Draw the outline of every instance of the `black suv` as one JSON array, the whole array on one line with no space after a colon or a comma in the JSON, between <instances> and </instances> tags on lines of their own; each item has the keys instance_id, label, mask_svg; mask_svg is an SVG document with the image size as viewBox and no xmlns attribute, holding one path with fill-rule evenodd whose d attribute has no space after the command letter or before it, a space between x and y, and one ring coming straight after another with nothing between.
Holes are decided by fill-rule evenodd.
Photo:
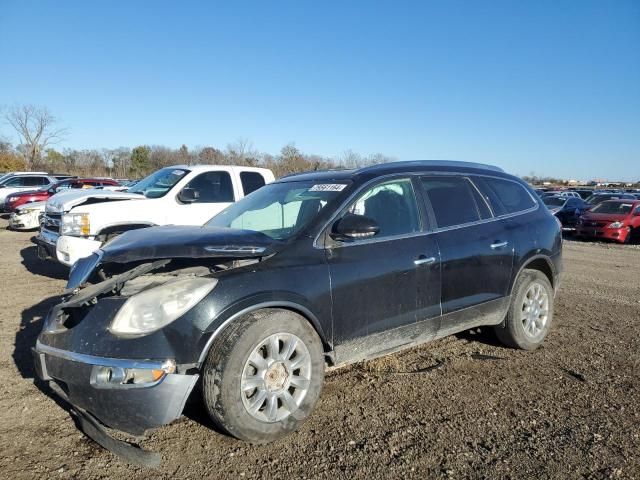
<instances>
[{"instance_id":1,"label":"black suv","mask_svg":"<svg viewBox=\"0 0 640 480\"><path fill-rule=\"evenodd\" d=\"M40 378L53 381L83 417L135 435L178 418L194 386L201 380L202 399L214 423L233 436L254 443L270 442L296 429L311 412L321 392L325 368L370 359L477 326L493 326L500 340L508 346L530 350L540 346L552 324L554 296L561 268L561 233L559 223L525 182L494 167L460 162L419 161L390 163L356 170L314 172L286 177L260 189L227 208L202 227L155 227L127 232L72 267L64 302L51 309L33 352Z\"/></svg>"}]
</instances>

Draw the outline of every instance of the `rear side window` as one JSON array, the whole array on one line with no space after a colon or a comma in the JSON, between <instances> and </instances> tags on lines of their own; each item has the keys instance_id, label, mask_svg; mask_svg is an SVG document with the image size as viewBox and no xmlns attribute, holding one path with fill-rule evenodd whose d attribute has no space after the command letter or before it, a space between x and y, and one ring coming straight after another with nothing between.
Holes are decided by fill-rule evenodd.
<instances>
[{"instance_id":1,"label":"rear side window","mask_svg":"<svg viewBox=\"0 0 640 480\"><path fill-rule=\"evenodd\" d=\"M256 172L246 171L242 171L240 175L241 182L244 194L247 195L260 188L265 185L265 179L260 173Z\"/></svg>"},{"instance_id":2,"label":"rear side window","mask_svg":"<svg viewBox=\"0 0 640 480\"><path fill-rule=\"evenodd\" d=\"M435 176L421 178L422 185L432 210L438 228L445 228L474 222L491 216L489 209L468 178L455 176Z\"/></svg>"},{"instance_id":3,"label":"rear side window","mask_svg":"<svg viewBox=\"0 0 640 480\"><path fill-rule=\"evenodd\" d=\"M477 185L494 210L498 215L516 213L533 207L537 204L526 189L521 185L516 182L492 177L475 177L474 181Z\"/></svg>"},{"instance_id":4,"label":"rear side window","mask_svg":"<svg viewBox=\"0 0 640 480\"><path fill-rule=\"evenodd\" d=\"M207 172L199 175L192 180L186 187L194 190L196 195L196 199L194 203L223 203L234 202L234 197L232 181L229 173L224 171L218 172Z\"/></svg>"}]
</instances>

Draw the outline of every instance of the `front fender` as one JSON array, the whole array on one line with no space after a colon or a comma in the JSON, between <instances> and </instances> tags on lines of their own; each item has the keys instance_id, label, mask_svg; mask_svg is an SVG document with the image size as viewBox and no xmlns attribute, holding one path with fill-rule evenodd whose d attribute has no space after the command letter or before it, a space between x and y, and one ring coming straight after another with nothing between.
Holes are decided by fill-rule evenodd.
<instances>
[{"instance_id":1,"label":"front fender","mask_svg":"<svg viewBox=\"0 0 640 480\"><path fill-rule=\"evenodd\" d=\"M266 308L281 308L296 312L310 322L320 337L326 350L331 350L331 345L322 324L309 303L303 296L290 292L274 291L245 298L238 301L223 310L211 323L206 329L199 346L201 352L198 362L198 366L202 365L214 341L227 326L237 319L249 313Z\"/></svg>"}]
</instances>

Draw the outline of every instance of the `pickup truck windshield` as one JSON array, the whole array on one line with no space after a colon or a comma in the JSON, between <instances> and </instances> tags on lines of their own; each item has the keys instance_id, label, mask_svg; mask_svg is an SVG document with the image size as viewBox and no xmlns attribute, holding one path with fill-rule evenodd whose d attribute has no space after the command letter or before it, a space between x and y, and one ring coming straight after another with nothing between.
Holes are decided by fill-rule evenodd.
<instances>
[{"instance_id":1,"label":"pickup truck windshield","mask_svg":"<svg viewBox=\"0 0 640 480\"><path fill-rule=\"evenodd\" d=\"M261 188L228 207L210 220L204 226L210 226L232 228L256 231L278 240L286 240L301 230L333 199L349 185L347 183L319 182L285 182L269 184Z\"/></svg>"},{"instance_id":2,"label":"pickup truck windshield","mask_svg":"<svg viewBox=\"0 0 640 480\"><path fill-rule=\"evenodd\" d=\"M135 193L144 195L148 198L160 198L167 194L171 188L181 180L190 170L171 168L165 168L160 170L159 170L146 177L127 190L130 193Z\"/></svg>"}]
</instances>

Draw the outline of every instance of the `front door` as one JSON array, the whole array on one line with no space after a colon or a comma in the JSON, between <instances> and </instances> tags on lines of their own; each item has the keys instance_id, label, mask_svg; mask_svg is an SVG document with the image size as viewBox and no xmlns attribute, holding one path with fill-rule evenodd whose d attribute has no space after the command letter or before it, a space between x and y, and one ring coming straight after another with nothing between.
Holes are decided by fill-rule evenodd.
<instances>
[{"instance_id":1,"label":"front door","mask_svg":"<svg viewBox=\"0 0 640 480\"><path fill-rule=\"evenodd\" d=\"M332 292L334 332L334 345L344 344L355 339L376 336L384 345L373 345L378 351L392 348L403 341L401 331L394 339L393 331L402 327L415 325L416 321L436 317L440 314L439 295L439 257L435 241L425 232L411 179L403 178L378 184L366 190L345 211L343 215L362 215L374 219L380 227L379 233L370 239L339 241L327 237L326 254L330 272ZM363 346L361 353L373 346ZM435 335L435 324L432 330Z\"/></svg>"},{"instance_id":2,"label":"front door","mask_svg":"<svg viewBox=\"0 0 640 480\"><path fill-rule=\"evenodd\" d=\"M179 225L202 225L218 213L235 201L235 197L231 175L226 171L209 171L198 175L189 182L176 196L170 217L169 223ZM192 191L188 200L181 193L187 189Z\"/></svg>"}]
</instances>

